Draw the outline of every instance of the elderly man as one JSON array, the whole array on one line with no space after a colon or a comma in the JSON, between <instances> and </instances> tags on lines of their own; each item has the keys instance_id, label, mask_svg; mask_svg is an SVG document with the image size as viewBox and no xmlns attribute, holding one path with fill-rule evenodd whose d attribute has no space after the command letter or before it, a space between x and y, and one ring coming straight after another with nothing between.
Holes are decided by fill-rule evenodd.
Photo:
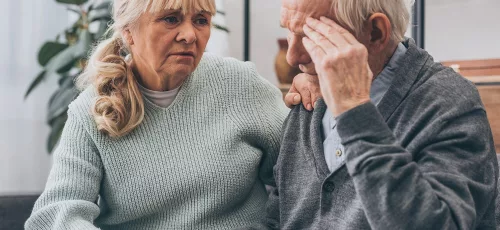
<instances>
[{"instance_id":1,"label":"elderly man","mask_svg":"<svg viewBox=\"0 0 500 230\"><path fill-rule=\"evenodd\" d=\"M483 106L475 86L452 70L434 62L429 54L416 46L413 40L404 38L409 19L410 0L282 0L281 25L290 31L287 61L292 65L299 66L304 73L295 79L297 85L309 85L303 81L319 84L322 99L315 101L315 94L301 93L303 98L312 98L311 103L293 107L283 127L282 146L275 170L276 188L271 192L267 210L267 226L272 228L291 229L494 229L496 185L498 171L491 132ZM299 100L298 95L288 94L287 101Z\"/></svg>"}]
</instances>

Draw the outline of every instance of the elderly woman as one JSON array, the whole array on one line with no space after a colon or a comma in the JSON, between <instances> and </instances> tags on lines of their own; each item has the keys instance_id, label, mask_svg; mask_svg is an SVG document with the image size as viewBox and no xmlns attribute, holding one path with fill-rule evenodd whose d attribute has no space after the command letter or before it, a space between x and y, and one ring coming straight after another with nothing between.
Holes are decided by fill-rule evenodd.
<instances>
[{"instance_id":1,"label":"elderly woman","mask_svg":"<svg viewBox=\"0 0 500 230\"><path fill-rule=\"evenodd\" d=\"M36 203L32 215L25 224L26 229L179 229L222 229L243 228L257 223L264 215L267 196L264 184L273 184L272 171L278 152L281 126L288 112L277 89L258 75L253 65L228 58L221 58L204 54L211 28L211 17L216 13L214 0L114 0L114 36L101 42L90 57L88 67L78 80L84 91L70 106L66 125L54 157L53 167L44 192Z\"/></svg>"}]
</instances>

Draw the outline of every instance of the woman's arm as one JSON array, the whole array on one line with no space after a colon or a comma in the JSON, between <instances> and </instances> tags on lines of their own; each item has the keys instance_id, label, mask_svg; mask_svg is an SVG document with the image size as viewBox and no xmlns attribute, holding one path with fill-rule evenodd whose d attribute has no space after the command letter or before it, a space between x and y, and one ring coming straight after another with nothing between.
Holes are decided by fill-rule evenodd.
<instances>
[{"instance_id":1,"label":"woman's arm","mask_svg":"<svg viewBox=\"0 0 500 230\"><path fill-rule=\"evenodd\" d=\"M68 112L69 117L65 125L61 138L60 143L55 152L53 158L53 164L45 190L35 204L32 214L25 224L25 229L34 229L38 230L43 229L98 229L93 225L94 220L99 216L100 210L96 203L98 197L103 171L102 163L98 152L88 133L74 115Z\"/></svg>"},{"instance_id":2,"label":"woman's arm","mask_svg":"<svg viewBox=\"0 0 500 230\"><path fill-rule=\"evenodd\" d=\"M280 148L282 127L284 122L290 111L285 105L281 91L275 86L266 80L256 72L256 71L253 67L255 76L248 83L248 95L252 95L252 106L255 108L252 112L254 121L256 125L256 134L258 147L262 150L263 154L259 172L259 176L263 183L274 187L275 185L273 174L273 167L275 166L278 156Z\"/></svg>"},{"instance_id":3,"label":"woman's arm","mask_svg":"<svg viewBox=\"0 0 500 230\"><path fill-rule=\"evenodd\" d=\"M265 80L255 71L255 77L249 81L248 91L244 95L251 95L253 107L254 107L253 114L255 124L257 124L256 134L258 146L263 153L259 170L259 177L263 183L267 185L269 189L269 199L266 205L266 213L260 223L258 223L250 229L279 229L279 202L278 189L275 180L274 168L276 164L281 145L283 123L284 123L290 111L286 106L283 100L283 96L280 90L275 86Z\"/></svg>"}]
</instances>

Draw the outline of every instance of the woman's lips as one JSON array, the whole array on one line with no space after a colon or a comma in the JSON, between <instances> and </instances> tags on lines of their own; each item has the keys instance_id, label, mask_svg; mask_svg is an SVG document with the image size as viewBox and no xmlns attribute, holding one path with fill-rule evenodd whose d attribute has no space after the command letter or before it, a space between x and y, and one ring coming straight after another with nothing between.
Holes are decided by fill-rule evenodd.
<instances>
[{"instance_id":1,"label":"woman's lips","mask_svg":"<svg viewBox=\"0 0 500 230\"><path fill-rule=\"evenodd\" d=\"M175 52L170 54L170 56L179 56L190 57L194 58L195 56L194 52L188 51L184 51L186 52Z\"/></svg>"}]
</instances>

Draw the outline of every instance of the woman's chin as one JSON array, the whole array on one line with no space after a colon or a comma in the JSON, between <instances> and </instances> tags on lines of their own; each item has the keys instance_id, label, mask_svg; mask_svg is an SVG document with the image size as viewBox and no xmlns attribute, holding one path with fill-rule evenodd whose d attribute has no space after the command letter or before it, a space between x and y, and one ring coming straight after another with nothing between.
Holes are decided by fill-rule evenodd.
<instances>
[{"instance_id":1,"label":"woman's chin","mask_svg":"<svg viewBox=\"0 0 500 230\"><path fill-rule=\"evenodd\" d=\"M194 70L194 67L189 65L184 65L186 66L178 66L177 69L176 67L174 72L173 70L173 76L182 77L186 77L190 75Z\"/></svg>"}]
</instances>

